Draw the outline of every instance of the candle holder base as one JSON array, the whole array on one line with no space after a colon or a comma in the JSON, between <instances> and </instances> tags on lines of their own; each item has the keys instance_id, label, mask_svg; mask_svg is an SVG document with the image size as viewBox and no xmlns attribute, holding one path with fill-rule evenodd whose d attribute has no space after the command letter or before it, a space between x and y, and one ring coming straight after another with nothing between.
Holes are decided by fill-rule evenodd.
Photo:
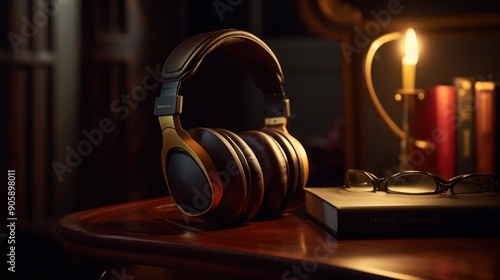
<instances>
[{"instance_id":1,"label":"candle holder base","mask_svg":"<svg viewBox=\"0 0 500 280\"><path fill-rule=\"evenodd\" d=\"M402 89L397 89L394 97L396 101L400 102L404 98L402 97L408 95L412 96L416 96L418 100L424 100L425 98L425 90L423 89L408 89L400 88Z\"/></svg>"}]
</instances>

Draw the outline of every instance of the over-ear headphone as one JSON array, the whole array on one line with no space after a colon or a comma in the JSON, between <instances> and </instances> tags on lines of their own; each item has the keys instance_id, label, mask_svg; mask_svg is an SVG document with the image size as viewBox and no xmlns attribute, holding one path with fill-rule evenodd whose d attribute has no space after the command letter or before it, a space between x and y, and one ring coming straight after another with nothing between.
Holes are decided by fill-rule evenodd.
<instances>
[{"instance_id":1,"label":"over-ear headphone","mask_svg":"<svg viewBox=\"0 0 500 280\"><path fill-rule=\"evenodd\" d=\"M261 40L248 32L231 29L226 29L193 36L180 43L171 53L164 65L162 76L163 83L160 96L155 99L154 114L159 117L163 140L161 157L164 176L170 194L180 210L188 216L197 217L210 224L225 224L249 220L253 217L272 214L282 210L301 193L307 182L309 171L308 159L305 150L298 140L289 134L286 128L287 120L290 116L290 107L283 88L283 75L280 64L271 49ZM263 92L265 124L261 130L245 131L237 134L222 128L194 128L187 131L182 129L179 116L182 112L182 96L180 92L180 84L195 73L205 56L217 49L227 52L241 61L252 77L255 84Z\"/></svg>"}]
</instances>

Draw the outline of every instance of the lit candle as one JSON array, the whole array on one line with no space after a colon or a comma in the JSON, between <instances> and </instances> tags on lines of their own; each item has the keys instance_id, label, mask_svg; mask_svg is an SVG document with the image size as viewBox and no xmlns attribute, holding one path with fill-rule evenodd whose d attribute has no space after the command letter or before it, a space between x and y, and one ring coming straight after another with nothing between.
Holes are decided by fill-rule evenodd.
<instances>
[{"instance_id":1,"label":"lit candle","mask_svg":"<svg viewBox=\"0 0 500 280\"><path fill-rule=\"evenodd\" d=\"M412 28L409 28L406 33L404 45L405 55L402 59L402 85L403 89L408 90L413 90L415 87L415 74L416 66L418 59L418 44L415 32Z\"/></svg>"}]
</instances>

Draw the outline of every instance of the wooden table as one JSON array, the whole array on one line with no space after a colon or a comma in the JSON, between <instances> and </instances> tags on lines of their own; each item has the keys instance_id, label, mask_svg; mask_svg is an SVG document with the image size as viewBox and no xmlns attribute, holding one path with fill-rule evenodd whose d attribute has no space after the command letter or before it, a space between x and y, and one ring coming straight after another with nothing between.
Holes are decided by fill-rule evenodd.
<instances>
[{"instance_id":1,"label":"wooden table","mask_svg":"<svg viewBox=\"0 0 500 280\"><path fill-rule=\"evenodd\" d=\"M194 219L185 219L179 212L169 196L87 210L69 215L60 220L58 229L65 242L66 248L70 251L100 260L121 263L130 263L156 267L201 271L206 275L214 274L227 276L231 279L349 279L357 278L366 279L392 278L407 279L500 279L500 237L473 238L399 239L356 240L337 240L325 230L306 216L303 206L283 215L267 220L254 221L225 228L210 228Z\"/></svg>"}]
</instances>

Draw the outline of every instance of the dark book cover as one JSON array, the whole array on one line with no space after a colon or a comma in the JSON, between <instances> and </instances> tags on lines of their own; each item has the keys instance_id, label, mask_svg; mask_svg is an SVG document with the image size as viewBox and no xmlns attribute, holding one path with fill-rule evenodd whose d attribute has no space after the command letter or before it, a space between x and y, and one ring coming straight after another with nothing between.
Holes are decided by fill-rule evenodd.
<instances>
[{"instance_id":1,"label":"dark book cover","mask_svg":"<svg viewBox=\"0 0 500 280\"><path fill-rule=\"evenodd\" d=\"M471 77L454 77L454 83L456 90L456 115L457 119L456 124L456 134L457 139L456 148L457 153L456 156L457 161L456 166L456 174L466 174L475 172L476 168L476 164L475 160L476 156L475 147L475 103L474 86L475 78Z\"/></svg>"},{"instance_id":2,"label":"dark book cover","mask_svg":"<svg viewBox=\"0 0 500 280\"><path fill-rule=\"evenodd\" d=\"M358 192L340 187L319 187L317 188L306 188L306 194L305 201L306 211L311 218L330 231L339 239L380 238L429 237L500 236L500 225L497 220L500 214L500 195L493 193L478 195L460 195L447 194L425 195L406 195L390 194L383 192Z\"/></svg>"},{"instance_id":3,"label":"dark book cover","mask_svg":"<svg viewBox=\"0 0 500 280\"><path fill-rule=\"evenodd\" d=\"M450 179L456 175L456 122L455 103L456 98L454 85L437 85L427 89L425 99L415 103L414 118L414 135L416 139L425 140L431 142L435 147L435 151L414 150L410 156L412 165L415 170L431 172L445 179Z\"/></svg>"}]
</instances>

